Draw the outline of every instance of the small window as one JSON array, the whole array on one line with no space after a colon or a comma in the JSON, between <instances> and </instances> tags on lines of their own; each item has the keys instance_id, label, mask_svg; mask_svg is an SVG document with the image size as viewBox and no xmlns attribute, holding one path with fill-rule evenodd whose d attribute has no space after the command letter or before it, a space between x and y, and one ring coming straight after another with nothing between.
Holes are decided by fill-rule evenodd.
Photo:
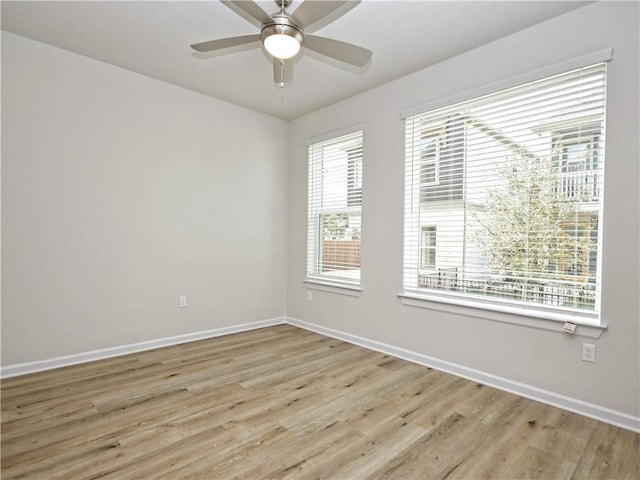
<instances>
[{"instance_id":1,"label":"small window","mask_svg":"<svg viewBox=\"0 0 640 480\"><path fill-rule=\"evenodd\" d=\"M422 137L420 149L420 153L421 185L432 185L438 183L438 174L440 145L440 137L436 134L427 134Z\"/></svg>"},{"instance_id":2,"label":"small window","mask_svg":"<svg viewBox=\"0 0 640 480\"><path fill-rule=\"evenodd\" d=\"M309 188L308 211L307 260L307 278L339 283L360 284L361 221L363 144L363 131L309 145Z\"/></svg>"},{"instance_id":3,"label":"small window","mask_svg":"<svg viewBox=\"0 0 640 480\"><path fill-rule=\"evenodd\" d=\"M431 270L435 269L436 263L436 226L423 226L421 229L420 261L420 267L424 270Z\"/></svg>"}]
</instances>

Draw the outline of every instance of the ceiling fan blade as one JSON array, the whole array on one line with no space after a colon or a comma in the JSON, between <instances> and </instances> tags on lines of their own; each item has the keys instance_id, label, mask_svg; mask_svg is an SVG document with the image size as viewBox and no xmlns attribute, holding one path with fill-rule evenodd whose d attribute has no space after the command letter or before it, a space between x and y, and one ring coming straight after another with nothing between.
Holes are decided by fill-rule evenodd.
<instances>
[{"instance_id":1,"label":"ceiling fan blade","mask_svg":"<svg viewBox=\"0 0 640 480\"><path fill-rule=\"evenodd\" d=\"M191 48L200 52L207 52L244 45L254 42L257 44L260 42L260 34L253 34L251 35L239 36L207 41L190 45Z\"/></svg>"},{"instance_id":2,"label":"ceiling fan blade","mask_svg":"<svg viewBox=\"0 0 640 480\"><path fill-rule=\"evenodd\" d=\"M223 4L248 21L258 28L261 28L263 24L272 22L271 16L262 9L259 5L252 1L248 0L220 0Z\"/></svg>"},{"instance_id":3,"label":"ceiling fan blade","mask_svg":"<svg viewBox=\"0 0 640 480\"><path fill-rule=\"evenodd\" d=\"M340 17L359 4L361 0L336 0L316 1L306 0L293 12L292 16L297 24L308 32L312 32L333 21Z\"/></svg>"},{"instance_id":4,"label":"ceiling fan blade","mask_svg":"<svg viewBox=\"0 0 640 480\"><path fill-rule=\"evenodd\" d=\"M285 84L290 82L293 78L293 64L277 58L273 58L273 68L274 80L277 85L283 88Z\"/></svg>"},{"instance_id":5,"label":"ceiling fan blade","mask_svg":"<svg viewBox=\"0 0 640 480\"><path fill-rule=\"evenodd\" d=\"M309 49L329 57L355 66L362 67L368 63L372 56L372 51L355 45L323 37L305 34L304 39L303 46Z\"/></svg>"}]
</instances>

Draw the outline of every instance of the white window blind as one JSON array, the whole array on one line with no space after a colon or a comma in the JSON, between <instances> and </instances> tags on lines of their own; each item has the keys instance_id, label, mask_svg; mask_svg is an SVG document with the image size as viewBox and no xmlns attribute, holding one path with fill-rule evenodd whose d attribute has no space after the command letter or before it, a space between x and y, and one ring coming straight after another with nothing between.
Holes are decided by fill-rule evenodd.
<instances>
[{"instance_id":1,"label":"white window blind","mask_svg":"<svg viewBox=\"0 0 640 480\"><path fill-rule=\"evenodd\" d=\"M361 211L362 199L363 138L363 130L353 133L313 144L308 146L309 160L308 227L307 244L307 277L314 278L341 283L360 284Z\"/></svg>"},{"instance_id":2,"label":"white window blind","mask_svg":"<svg viewBox=\"0 0 640 480\"><path fill-rule=\"evenodd\" d=\"M404 261L403 283L405 292L427 295L433 299L474 301L543 310L594 318L599 309L602 208L604 155L606 66L603 62L453 105L406 118L406 142Z\"/></svg>"}]
</instances>

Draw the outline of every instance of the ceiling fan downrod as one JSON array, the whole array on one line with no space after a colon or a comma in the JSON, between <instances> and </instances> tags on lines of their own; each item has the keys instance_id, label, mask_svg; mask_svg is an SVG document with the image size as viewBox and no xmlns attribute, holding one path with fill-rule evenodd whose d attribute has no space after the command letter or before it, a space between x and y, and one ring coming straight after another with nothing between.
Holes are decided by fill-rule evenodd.
<instances>
[{"instance_id":1,"label":"ceiling fan downrod","mask_svg":"<svg viewBox=\"0 0 640 480\"><path fill-rule=\"evenodd\" d=\"M274 1L276 4L281 10L281 12L284 12L285 9L289 7L292 1L293 0L274 0Z\"/></svg>"}]
</instances>

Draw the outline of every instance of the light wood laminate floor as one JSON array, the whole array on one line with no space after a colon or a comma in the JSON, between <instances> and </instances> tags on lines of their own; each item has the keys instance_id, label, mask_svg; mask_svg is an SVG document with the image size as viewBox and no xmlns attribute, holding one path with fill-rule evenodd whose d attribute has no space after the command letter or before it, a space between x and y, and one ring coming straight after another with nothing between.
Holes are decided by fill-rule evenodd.
<instances>
[{"instance_id":1,"label":"light wood laminate floor","mask_svg":"<svg viewBox=\"0 0 640 480\"><path fill-rule=\"evenodd\" d=\"M2 479L28 478L47 479L212 479L245 478L425 479L538 478L553 479L640 478L639 436L631 432L418 365L291 326L283 325L2 380Z\"/></svg>"}]
</instances>

